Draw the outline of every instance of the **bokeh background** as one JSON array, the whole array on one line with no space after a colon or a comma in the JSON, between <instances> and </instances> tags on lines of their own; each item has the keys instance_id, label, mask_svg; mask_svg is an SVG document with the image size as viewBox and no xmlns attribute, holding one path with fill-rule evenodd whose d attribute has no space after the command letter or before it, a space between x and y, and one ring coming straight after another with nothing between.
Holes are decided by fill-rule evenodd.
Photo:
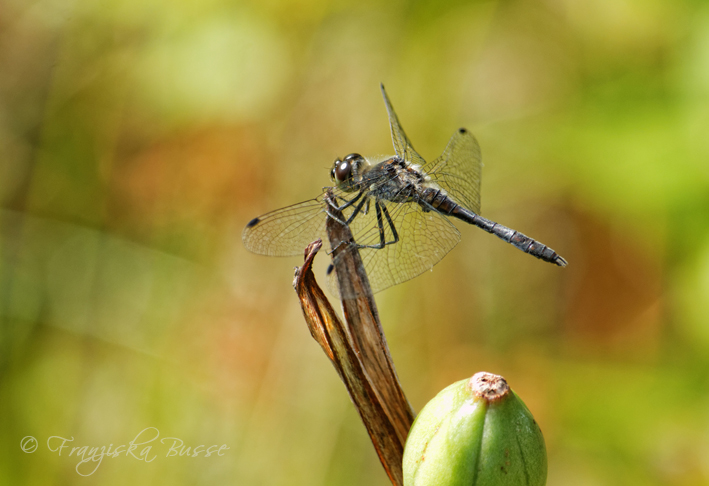
<instances>
[{"instance_id":1,"label":"bokeh background","mask_svg":"<svg viewBox=\"0 0 709 486\"><path fill-rule=\"evenodd\" d=\"M403 386L417 411L446 385L482 370L504 375L534 414L547 438L550 485L709 485L709 4L700 1L656 0L425 1L227 0L2 0L0 16L0 484L217 485L385 485L389 483L337 375L308 333L290 281L300 258L274 259L249 254L241 245L240 231L257 214L314 196L327 183L331 161L352 152L374 155L393 153L379 83L384 82L406 132L424 158L436 157L459 125L475 132L484 155L482 214L548 243L570 262L565 270L540 262L474 228L460 226L463 241L432 272L377 295L380 312ZM150 464L130 457L104 458L92 476L79 476L76 459L47 450L49 436L74 437L73 446L124 445L149 426L190 446L228 445L222 457L165 457L168 446L155 443ZM25 436L37 437L38 451L25 454L19 445Z\"/></svg>"}]
</instances>

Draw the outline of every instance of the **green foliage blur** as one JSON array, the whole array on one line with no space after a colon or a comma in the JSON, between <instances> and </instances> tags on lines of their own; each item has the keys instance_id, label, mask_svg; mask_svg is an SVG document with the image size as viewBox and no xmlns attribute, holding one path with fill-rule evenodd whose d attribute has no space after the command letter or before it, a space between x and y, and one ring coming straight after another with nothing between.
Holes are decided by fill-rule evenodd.
<instances>
[{"instance_id":1,"label":"green foliage blur","mask_svg":"<svg viewBox=\"0 0 709 486\"><path fill-rule=\"evenodd\" d=\"M459 225L463 241L431 272L376 296L403 388L417 411L444 386L483 370L503 375L532 411L547 439L550 485L709 485L709 4L694 0L545 0L465 1L187 0L2 0L0 18L0 485L385 485L389 483L340 381L306 328L291 283L293 268L302 260L258 257L241 247L240 231L253 216L315 196L327 184L331 161L352 152L373 155L393 153L379 82L384 82L406 132L425 159L438 156L457 127L466 126L477 136L483 151L482 215L542 240L570 261L565 270L543 263L478 230ZM160 433L148 455L91 456L88 448L127 445L145 430ZM186 447L225 445L220 455L187 457ZM38 450L26 453L20 445L28 435L37 438ZM182 440L184 454L167 457L175 439Z\"/></svg>"}]
</instances>

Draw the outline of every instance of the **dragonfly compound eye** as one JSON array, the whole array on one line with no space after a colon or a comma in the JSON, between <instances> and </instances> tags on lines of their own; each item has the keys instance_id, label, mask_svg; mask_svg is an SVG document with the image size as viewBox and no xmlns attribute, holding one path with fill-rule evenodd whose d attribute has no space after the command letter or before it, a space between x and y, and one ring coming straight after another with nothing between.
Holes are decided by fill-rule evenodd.
<instances>
[{"instance_id":1,"label":"dragonfly compound eye","mask_svg":"<svg viewBox=\"0 0 709 486\"><path fill-rule=\"evenodd\" d=\"M337 182L335 172L337 168L342 162L338 157L334 162L333 165L332 169L330 171L330 178L333 182Z\"/></svg>"},{"instance_id":2,"label":"dragonfly compound eye","mask_svg":"<svg viewBox=\"0 0 709 486\"><path fill-rule=\"evenodd\" d=\"M337 164L334 169L334 177L336 182L341 183L346 181L350 179L352 175L352 167L351 160L345 159L345 160Z\"/></svg>"}]
</instances>

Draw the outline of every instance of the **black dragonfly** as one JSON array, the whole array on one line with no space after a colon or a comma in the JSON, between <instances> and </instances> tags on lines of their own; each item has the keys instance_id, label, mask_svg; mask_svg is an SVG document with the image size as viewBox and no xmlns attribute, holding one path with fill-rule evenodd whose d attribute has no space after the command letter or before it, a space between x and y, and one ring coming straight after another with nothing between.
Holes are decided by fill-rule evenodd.
<instances>
[{"instance_id":1,"label":"black dragonfly","mask_svg":"<svg viewBox=\"0 0 709 486\"><path fill-rule=\"evenodd\" d=\"M325 224L331 205L343 212L344 219L337 220L349 226L355 240L354 249L359 249L373 291L377 292L415 277L432 268L460 241L460 234L449 218L454 217L491 233L521 250L540 259L563 267L568 263L551 248L517 231L480 216L481 152L475 137L465 128L457 129L441 156L427 163L415 150L401 127L383 85L381 89L388 114L396 155L373 161L355 153L334 161L330 176L336 187L327 188L316 198L267 213L250 221L244 229L242 237L245 247L254 253L272 256L301 256L306 245L318 238L328 241ZM327 285L336 293L336 286L332 277ZM329 190L333 199L326 196Z\"/></svg>"}]
</instances>

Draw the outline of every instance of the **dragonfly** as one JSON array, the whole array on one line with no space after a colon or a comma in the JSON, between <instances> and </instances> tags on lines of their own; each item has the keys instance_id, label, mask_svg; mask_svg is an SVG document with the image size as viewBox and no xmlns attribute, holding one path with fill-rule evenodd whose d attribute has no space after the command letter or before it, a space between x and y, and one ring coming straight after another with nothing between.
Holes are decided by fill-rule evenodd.
<instances>
[{"instance_id":1,"label":"dragonfly","mask_svg":"<svg viewBox=\"0 0 709 486\"><path fill-rule=\"evenodd\" d=\"M241 235L246 248L254 253L271 256L301 256L305 247L317 238L327 241L326 219L330 217L349 227L354 239L351 249L359 252L374 293L409 280L429 270L457 245L461 238L459 230L450 222L453 218L476 226L540 260L564 267L568 262L549 247L515 230L480 216L480 194L482 163L480 147L472 132L460 127L451 138L442 154L428 163L417 153L401 126L383 84L381 90L388 115L395 155L379 158L367 158L355 153L336 159L329 173L334 187L325 187L318 197L264 214L249 221ZM337 290L331 264L328 269L328 285L335 294ZM343 213L339 219L332 214L334 207Z\"/></svg>"}]
</instances>

